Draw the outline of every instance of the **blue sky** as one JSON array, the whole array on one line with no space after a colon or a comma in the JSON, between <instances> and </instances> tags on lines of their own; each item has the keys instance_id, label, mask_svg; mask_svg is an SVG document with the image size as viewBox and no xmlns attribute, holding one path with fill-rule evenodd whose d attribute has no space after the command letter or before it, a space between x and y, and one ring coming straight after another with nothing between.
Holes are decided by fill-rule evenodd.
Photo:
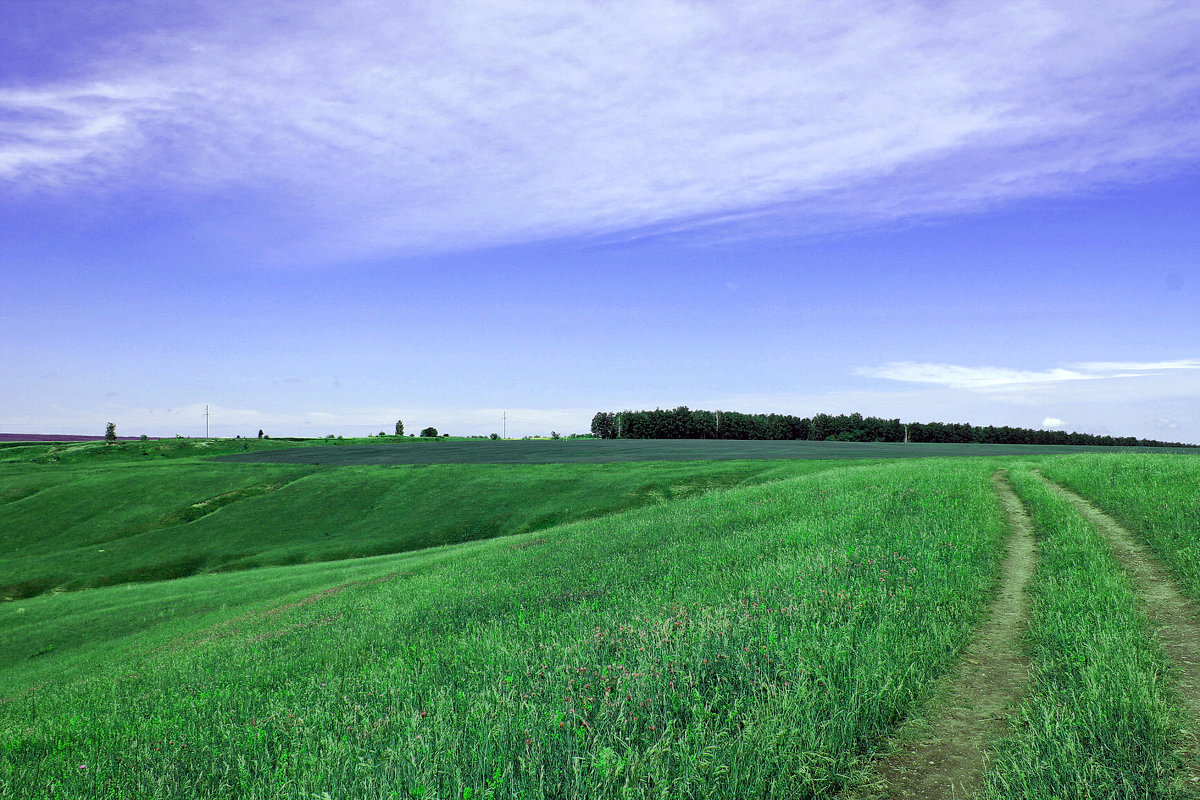
<instances>
[{"instance_id":1,"label":"blue sky","mask_svg":"<svg viewBox=\"0 0 1200 800\"><path fill-rule=\"evenodd\" d=\"M1200 442L1200 52L1200 7L1194 3L944 2L330 2L321 4L0 0L0 369L0 431L99 434L110 419L122 434L199 435L210 403L214 434L346 435L430 425L458 435L497 432L506 409L510 435L585 431L595 410L681 406L806 414L820 412L1041 427Z\"/></svg>"}]
</instances>

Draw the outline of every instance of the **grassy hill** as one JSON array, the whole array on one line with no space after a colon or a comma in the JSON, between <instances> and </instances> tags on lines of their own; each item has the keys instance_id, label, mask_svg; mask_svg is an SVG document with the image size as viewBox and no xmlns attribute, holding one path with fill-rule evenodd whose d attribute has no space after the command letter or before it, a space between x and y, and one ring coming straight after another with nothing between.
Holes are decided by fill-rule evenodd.
<instances>
[{"instance_id":1,"label":"grassy hill","mask_svg":"<svg viewBox=\"0 0 1200 800\"><path fill-rule=\"evenodd\" d=\"M54 590L70 590L130 582L172 579L203 572L363 557L520 533L703 492L830 468L826 462L703 462L620 465L451 465L325 468L310 466L212 463L195 457L138 460L94 444L95 461L73 454L63 463L40 463L44 453L0 466L0 598L28 597Z\"/></svg>"},{"instance_id":2,"label":"grassy hill","mask_svg":"<svg viewBox=\"0 0 1200 800\"><path fill-rule=\"evenodd\" d=\"M1006 520L991 481L997 467L1023 475L1020 459L964 459L733 461L542 465L325 466L210 462L193 453L145 456L129 450L60 456L41 449L0 463L0 572L10 582L35 566L52 579L40 594L0 603L0 797L106 798L490 798L828 797L857 781L907 716L921 710L963 646L995 591ZM1043 470L1108 499L1133 526L1143 520L1165 555L1192 544L1184 534L1200 466L1194 456L1101 454L1041 459ZM1054 706L1056 728L1032 740L1052 765L1070 763L1055 750L1088 739L1088 719L1123 720L1107 687L1086 715ZM1096 595L1081 561L1064 552L1038 589L1052 602L1069 580L1075 597ZM1156 786L1169 786L1184 748L1173 718L1156 705L1159 763ZM1063 613L1040 636L1052 645L1087 632ZM1058 676L1073 654L1046 645L1038 675ZM151 581L162 564L183 564L188 577ZM1145 650L1144 635L1122 616L1115 626ZM1126 478L1139 487L1134 501L1116 490ZM1101 602L1087 624L1109 613ZM1049 522L1039 536L1060 536Z\"/></svg>"},{"instance_id":3,"label":"grassy hill","mask_svg":"<svg viewBox=\"0 0 1200 800\"><path fill-rule=\"evenodd\" d=\"M23 640L75 636L48 653L31 655L6 669L6 788L45 781L58 797L102 796L118 788L129 796L182 797L255 796L412 797L501 796L617 795L628 780L712 788L711 797L770 796L779 777L804 774L812 789L833 788L954 654L990 585L1001 521L983 461L970 469L932 460L895 467L849 467L752 487L718 491L526 534L381 558L244 572L41 597L2 606L4 628L23 615ZM160 628L94 644L102 620L198 600L212 610ZM60 658L54 673L37 662Z\"/></svg>"}]
</instances>

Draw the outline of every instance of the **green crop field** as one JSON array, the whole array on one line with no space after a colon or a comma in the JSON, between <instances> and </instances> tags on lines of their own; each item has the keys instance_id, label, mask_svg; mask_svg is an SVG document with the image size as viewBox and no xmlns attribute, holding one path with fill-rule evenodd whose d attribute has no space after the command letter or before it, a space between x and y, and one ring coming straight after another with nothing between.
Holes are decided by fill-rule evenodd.
<instances>
[{"instance_id":1,"label":"green crop field","mask_svg":"<svg viewBox=\"0 0 1200 800\"><path fill-rule=\"evenodd\" d=\"M805 441L679 440L532 440L528 441L428 440L401 441L378 439L366 445L325 440L323 445L281 448L273 442L268 448L223 456L223 460L234 462L339 465L360 465L458 463L582 463L707 460L784 459L890 459L906 457L941 457L1069 454L1086 451L1103 452L1141 448L1086 447L1059 445L1015 445ZM1169 448L1154 448L1151 452L1168 452Z\"/></svg>"},{"instance_id":2,"label":"green crop field","mask_svg":"<svg viewBox=\"0 0 1200 800\"><path fill-rule=\"evenodd\" d=\"M1195 455L1034 450L1036 457L962 445L918 454L986 456L885 460L867 445L857 461L835 443L677 442L563 442L291 442L253 440L13 447L0 450L0 607L0 797L95 798L795 798L887 796L873 770L938 710L939 694L996 597L1011 526L993 481L1005 473L1031 516L1038 555L1026 641L1030 686L996 742L976 790L984 797L1194 797L1200 759L1190 736L1189 691L1118 557L1053 484L1086 496L1157 553L1182 588L1198 597L1195 543L1200 461ZM816 445L809 455L764 456L774 444Z\"/></svg>"}]
</instances>

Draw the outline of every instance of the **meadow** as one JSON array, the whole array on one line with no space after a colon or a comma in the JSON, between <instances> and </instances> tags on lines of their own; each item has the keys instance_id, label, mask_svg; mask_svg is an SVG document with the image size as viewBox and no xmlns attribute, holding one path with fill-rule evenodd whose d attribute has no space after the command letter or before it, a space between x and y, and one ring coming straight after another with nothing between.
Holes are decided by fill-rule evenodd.
<instances>
[{"instance_id":1,"label":"meadow","mask_svg":"<svg viewBox=\"0 0 1200 800\"><path fill-rule=\"evenodd\" d=\"M1146 448L1122 448L1090 446L997 444L964 444L757 440L614 439L578 440L417 440L401 441L386 439L348 441L324 440L324 445L287 448L273 443L266 449L227 453L222 461L245 463L316 464L336 466L357 465L460 463L588 463L711 460L886 459L922 457L992 457L1018 455L1039 456L1088 452L1142 451ZM1176 452L1169 448L1156 448L1153 452Z\"/></svg>"},{"instance_id":2,"label":"meadow","mask_svg":"<svg viewBox=\"0 0 1200 800\"><path fill-rule=\"evenodd\" d=\"M1200 460L1193 455L1124 453L857 461L847 458L570 464L314 465L310 463L229 463L187 454L144 456L130 450L86 456L33 450L0 462L0 575L15 586L27 564L39 564L54 582L0 605L0 796L74 798L192 797L465 798L782 798L872 796L873 767L919 718L937 713L937 686L950 678L996 592L1009 525L992 480L1006 473L1034 521L1039 556L1029 628L1030 688L995 748L980 794L986 797L1192 797L1197 754L1189 741L1179 682L1133 587L1094 530L1032 471L1087 496L1152 545L1193 597L1198 582L1185 527L1196 507ZM188 576L164 580L136 569L173 559L203 558ZM122 548L111 563L99 558L112 544ZM1104 491L1123 482L1145 492ZM313 444L309 452L352 448Z\"/></svg>"}]
</instances>

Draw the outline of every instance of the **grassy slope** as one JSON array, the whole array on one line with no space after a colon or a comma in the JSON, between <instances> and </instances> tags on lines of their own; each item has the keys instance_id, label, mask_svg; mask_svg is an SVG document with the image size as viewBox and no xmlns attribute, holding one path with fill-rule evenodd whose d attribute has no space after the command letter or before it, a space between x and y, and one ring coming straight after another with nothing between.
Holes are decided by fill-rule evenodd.
<instances>
[{"instance_id":1,"label":"grassy slope","mask_svg":"<svg viewBox=\"0 0 1200 800\"><path fill-rule=\"evenodd\" d=\"M558 523L615 512L699 492L831 468L830 462L705 462L608 465L461 465L323 468L308 466L212 463L194 458L141 462L108 455L100 445L101 465L85 459L78 464L0 463L0 597L31 597L56 588L71 589L180 577L201 572L366 556L536 530Z\"/></svg>"},{"instance_id":2,"label":"grassy slope","mask_svg":"<svg viewBox=\"0 0 1200 800\"><path fill-rule=\"evenodd\" d=\"M1186 455L1152 456L1141 454L1127 454L1105 459L1089 456L1047 459L1041 468L1047 477L1072 489L1089 499L1149 545L1180 579L1181 586L1193 599L1200 600L1200 485L1200 457Z\"/></svg>"},{"instance_id":3,"label":"grassy slope","mask_svg":"<svg viewBox=\"0 0 1200 800\"><path fill-rule=\"evenodd\" d=\"M1017 713L1014 733L1004 741L989 773L983 798L1002 800L1061 798L1170 798L1181 762L1177 752L1184 742L1176 697L1161 681L1168 662L1150 636L1147 618L1136 607L1134 592L1104 540L1074 509L1024 469L1011 470L1011 483L1029 509L1038 536L1040 561L1033 586L1034 606L1029 636L1034 650L1033 688Z\"/></svg>"},{"instance_id":4,"label":"grassy slope","mask_svg":"<svg viewBox=\"0 0 1200 800\"><path fill-rule=\"evenodd\" d=\"M942 669L969 634L991 585L1004 526L985 462L924 461L859 467L701 496L523 536L356 562L358 584L339 592L312 580L307 602L258 601L231 621L156 652L101 663L80 658L49 685L0 705L0 791L61 797L418 797L652 797L820 797L840 786L857 762ZM324 564L191 578L191 586L214 588L208 602L243 599L258 581L291 574L299 584L345 564ZM179 583L104 588L87 593L119 612L124 602L154 604L148 594ZM34 674L28 661L7 671L12 679ZM83 595L37 598L50 606Z\"/></svg>"}]
</instances>

